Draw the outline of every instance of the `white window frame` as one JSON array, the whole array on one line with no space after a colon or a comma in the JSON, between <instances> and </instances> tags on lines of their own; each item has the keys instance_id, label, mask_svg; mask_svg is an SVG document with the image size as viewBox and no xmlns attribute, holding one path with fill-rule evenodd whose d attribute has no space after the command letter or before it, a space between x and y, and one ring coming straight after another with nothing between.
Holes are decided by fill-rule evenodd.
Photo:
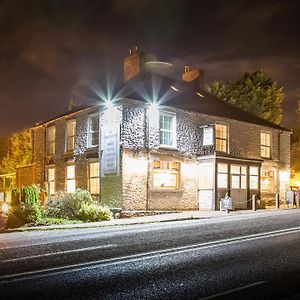
<instances>
[{"instance_id":1,"label":"white window frame","mask_svg":"<svg viewBox=\"0 0 300 300\"><path fill-rule=\"evenodd\" d=\"M155 159L153 162L153 176L152 185L154 189L169 190L175 190L180 188L181 165L181 162L177 161L171 161ZM155 185L155 176L157 175L161 175L163 174L167 174L171 175L176 176L176 185L174 186L159 186ZM172 168L172 164L178 164L178 169L174 169Z\"/></svg>"},{"instance_id":2,"label":"white window frame","mask_svg":"<svg viewBox=\"0 0 300 300\"><path fill-rule=\"evenodd\" d=\"M265 131L261 131L260 134L260 139L261 153L261 157L264 158L271 158L272 152L272 147L271 149L272 141L272 136L270 132ZM265 135L264 140L266 140L266 136L270 137L269 138L269 146L267 143L263 143L262 141L263 139L263 135ZM264 155L266 150L267 148L269 151L269 155Z\"/></svg>"},{"instance_id":3,"label":"white window frame","mask_svg":"<svg viewBox=\"0 0 300 300\"><path fill-rule=\"evenodd\" d=\"M258 190L259 188L259 167L257 166L250 166L249 169L249 189L254 190ZM254 188L252 179L255 178L256 180L256 185ZM254 172L252 171L257 170Z\"/></svg>"},{"instance_id":4,"label":"white window frame","mask_svg":"<svg viewBox=\"0 0 300 300\"><path fill-rule=\"evenodd\" d=\"M159 113L159 142L161 147L168 148L176 148L176 114L168 112L163 111ZM167 129L161 128L161 117L164 117L162 116L172 117L172 120L171 129ZM164 133L170 133L172 143L170 144L165 144L161 143L162 139L162 134Z\"/></svg>"},{"instance_id":5,"label":"white window frame","mask_svg":"<svg viewBox=\"0 0 300 300\"><path fill-rule=\"evenodd\" d=\"M67 120L66 129L66 139L65 150L66 152L73 151L75 147L76 131L76 119L69 119L71 120ZM74 133L73 131L71 135L68 134L70 133L69 130L71 126L74 126ZM75 125L72 125L73 124Z\"/></svg>"},{"instance_id":6,"label":"white window frame","mask_svg":"<svg viewBox=\"0 0 300 300\"><path fill-rule=\"evenodd\" d=\"M75 173L76 172L75 168L75 164L70 164L66 165L66 189L67 193L71 193L75 191L76 190L76 186ZM73 177L69 177L68 168L69 168L72 167L74 168L74 175ZM72 185L70 187L70 183L73 182L74 180L74 185L73 183L74 188L71 189Z\"/></svg>"},{"instance_id":7,"label":"white window frame","mask_svg":"<svg viewBox=\"0 0 300 300\"><path fill-rule=\"evenodd\" d=\"M46 132L46 151L47 155L53 155L55 154L56 140L56 126L54 125L50 125L52 126L47 127ZM52 135L50 140L50 133L53 129L53 137Z\"/></svg>"},{"instance_id":8,"label":"white window frame","mask_svg":"<svg viewBox=\"0 0 300 300\"><path fill-rule=\"evenodd\" d=\"M47 172L47 176L48 190L50 196L55 195L56 189L55 181L56 173L55 166L50 166L46 168ZM54 171L53 174L53 178L51 178L49 170L53 170Z\"/></svg>"},{"instance_id":9,"label":"white window frame","mask_svg":"<svg viewBox=\"0 0 300 300\"><path fill-rule=\"evenodd\" d=\"M99 113L95 113L90 115L89 114L88 123L88 147L91 148L99 146L99 136L100 124L99 120L100 116ZM94 117L98 117L98 130L92 130L92 120ZM92 135L96 133L97 133L98 139L98 143L96 144L92 144Z\"/></svg>"},{"instance_id":10,"label":"white window frame","mask_svg":"<svg viewBox=\"0 0 300 300\"><path fill-rule=\"evenodd\" d=\"M223 124L217 123L215 125L215 151L218 152L228 153L229 151L229 126L227 124ZM227 128L226 129L226 138L217 136L217 128L218 126ZM217 149L217 140L224 141L225 141L226 149L224 150Z\"/></svg>"},{"instance_id":11,"label":"white window frame","mask_svg":"<svg viewBox=\"0 0 300 300\"><path fill-rule=\"evenodd\" d=\"M99 160L89 160L88 163L88 186L89 192L93 195L99 195L100 193L100 177L99 164ZM98 166L98 172L97 176L91 176L91 164L97 164ZM96 179L98 184L98 191L96 193L91 190L92 185L91 183L91 179Z\"/></svg>"},{"instance_id":12,"label":"white window frame","mask_svg":"<svg viewBox=\"0 0 300 300\"><path fill-rule=\"evenodd\" d=\"M227 163L219 162L217 164L217 185L218 189L228 189L228 165ZM226 186L221 185L220 183L223 182L223 178L221 181L221 177L227 178L226 179ZM221 166L226 166L226 171L221 170Z\"/></svg>"}]
</instances>

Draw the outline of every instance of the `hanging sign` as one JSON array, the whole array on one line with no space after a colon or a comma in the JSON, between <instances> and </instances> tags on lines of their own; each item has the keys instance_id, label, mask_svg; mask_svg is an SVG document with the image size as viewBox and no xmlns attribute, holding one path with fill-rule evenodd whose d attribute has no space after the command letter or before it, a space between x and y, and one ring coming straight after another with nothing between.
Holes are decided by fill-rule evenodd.
<instances>
[{"instance_id":1,"label":"hanging sign","mask_svg":"<svg viewBox=\"0 0 300 300\"><path fill-rule=\"evenodd\" d=\"M204 127L203 130L203 146L209 146L213 145L213 128L211 127Z\"/></svg>"}]
</instances>

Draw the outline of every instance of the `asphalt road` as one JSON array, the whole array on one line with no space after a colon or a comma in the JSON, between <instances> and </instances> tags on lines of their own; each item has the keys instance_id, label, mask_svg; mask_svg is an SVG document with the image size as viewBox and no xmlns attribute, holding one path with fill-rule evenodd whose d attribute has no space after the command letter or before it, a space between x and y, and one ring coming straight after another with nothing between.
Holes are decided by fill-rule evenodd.
<instances>
[{"instance_id":1,"label":"asphalt road","mask_svg":"<svg viewBox=\"0 0 300 300\"><path fill-rule=\"evenodd\" d=\"M101 228L52 231L6 233L0 235L0 299L300 299L300 210L294 210L263 213L259 214L234 216L215 219L182 221L162 223Z\"/></svg>"}]
</instances>

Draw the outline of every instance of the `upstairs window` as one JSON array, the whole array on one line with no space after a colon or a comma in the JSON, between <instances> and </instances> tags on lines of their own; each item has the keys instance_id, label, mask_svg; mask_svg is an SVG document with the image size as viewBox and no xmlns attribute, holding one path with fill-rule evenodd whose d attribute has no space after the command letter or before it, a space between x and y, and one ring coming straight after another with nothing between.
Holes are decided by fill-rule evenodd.
<instances>
[{"instance_id":1,"label":"upstairs window","mask_svg":"<svg viewBox=\"0 0 300 300\"><path fill-rule=\"evenodd\" d=\"M89 190L92 195L99 195L100 188L99 187L99 161L93 161L89 162L89 177L88 182Z\"/></svg>"},{"instance_id":2,"label":"upstairs window","mask_svg":"<svg viewBox=\"0 0 300 300\"><path fill-rule=\"evenodd\" d=\"M66 151L70 151L74 150L75 144L76 125L76 120L69 120L67 121L66 136Z\"/></svg>"},{"instance_id":3,"label":"upstairs window","mask_svg":"<svg viewBox=\"0 0 300 300\"><path fill-rule=\"evenodd\" d=\"M173 114L162 112L160 114L159 124L160 144L161 146L172 147L176 147L176 116Z\"/></svg>"},{"instance_id":4,"label":"upstairs window","mask_svg":"<svg viewBox=\"0 0 300 300\"><path fill-rule=\"evenodd\" d=\"M94 114L89 116L89 123L88 142L88 146L91 147L95 147L99 145L99 114Z\"/></svg>"},{"instance_id":5,"label":"upstairs window","mask_svg":"<svg viewBox=\"0 0 300 300\"><path fill-rule=\"evenodd\" d=\"M154 162L153 169L153 187L156 188L175 189L179 188L180 166L180 162L176 162L164 161L155 160Z\"/></svg>"},{"instance_id":6,"label":"upstairs window","mask_svg":"<svg viewBox=\"0 0 300 300\"><path fill-rule=\"evenodd\" d=\"M228 126L226 125L216 124L215 127L215 132L216 146L215 150L221 152L228 152Z\"/></svg>"},{"instance_id":7,"label":"upstairs window","mask_svg":"<svg viewBox=\"0 0 300 300\"><path fill-rule=\"evenodd\" d=\"M47 155L51 155L55 154L55 134L56 130L55 125L48 127L46 133L46 149Z\"/></svg>"},{"instance_id":8,"label":"upstairs window","mask_svg":"<svg viewBox=\"0 0 300 300\"><path fill-rule=\"evenodd\" d=\"M70 193L74 192L76 187L75 180L75 166L74 164L72 165L68 165L66 168L66 189L68 193Z\"/></svg>"},{"instance_id":9,"label":"upstairs window","mask_svg":"<svg viewBox=\"0 0 300 300\"><path fill-rule=\"evenodd\" d=\"M48 191L49 195L54 195L55 193L55 168L53 167L49 167L47 170L47 177L48 187Z\"/></svg>"},{"instance_id":10,"label":"upstairs window","mask_svg":"<svg viewBox=\"0 0 300 300\"><path fill-rule=\"evenodd\" d=\"M271 158L271 133L261 132L260 138L261 144L261 157L266 158Z\"/></svg>"}]
</instances>

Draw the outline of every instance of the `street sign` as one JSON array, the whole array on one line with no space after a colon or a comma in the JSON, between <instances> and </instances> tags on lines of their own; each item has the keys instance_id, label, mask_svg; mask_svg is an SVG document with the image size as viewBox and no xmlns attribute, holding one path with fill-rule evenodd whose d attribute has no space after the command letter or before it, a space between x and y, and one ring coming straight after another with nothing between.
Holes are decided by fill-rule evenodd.
<instances>
[{"instance_id":1,"label":"street sign","mask_svg":"<svg viewBox=\"0 0 300 300\"><path fill-rule=\"evenodd\" d=\"M224 197L226 198L221 198L220 205L220 210L233 210L233 206L232 199L229 197Z\"/></svg>"}]
</instances>

